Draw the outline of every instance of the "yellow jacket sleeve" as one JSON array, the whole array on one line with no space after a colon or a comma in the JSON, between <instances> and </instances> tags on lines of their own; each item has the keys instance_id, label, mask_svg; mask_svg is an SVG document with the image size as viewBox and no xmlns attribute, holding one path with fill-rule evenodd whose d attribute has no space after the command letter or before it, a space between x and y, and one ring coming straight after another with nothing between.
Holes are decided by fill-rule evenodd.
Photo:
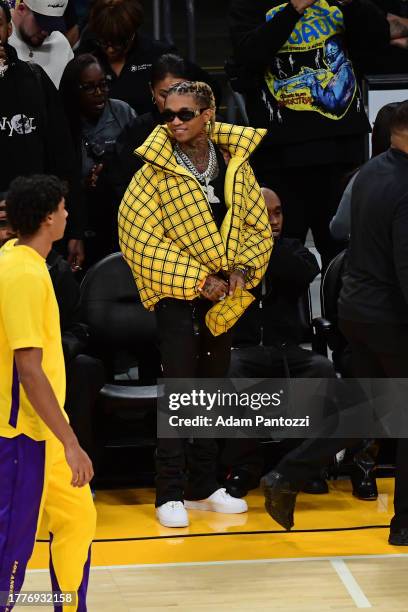
<instances>
[{"instance_id":1,"label":"yellow jacket sleeve","mask_svg":"<svg viewBox=\"0 0 408 612\"><path fill-rule=\"evenodd\" d=\"M272 250L273 242L271 227L269 221L266 206L259 186L248 162L244 170L246 177L246 212L242 228L241 241L242 246L238 257L235 263L238 265L246 266L250 269L246 286L248 288L252 288L258 285L266 271Z\"/></svg>"},{"instance_id":2,"label":"yellow jacket sleeve","mask_svg":"<svg viewBox=\"0 0 408 612\"><path fill-rule=\"evenodd\" d=\"M181 249L176 243L165 235L162 223L162 214L160 204L160 198L157 188L157 177L155 169L146 163L134 176L124 196L119 209L118 219L120 248L134 275L137 284L149 288L156 293L169 297L188 300L194 299L198 294L197 288L200 282L210 274L210 270Z\"/></svg>"}]
</instances>

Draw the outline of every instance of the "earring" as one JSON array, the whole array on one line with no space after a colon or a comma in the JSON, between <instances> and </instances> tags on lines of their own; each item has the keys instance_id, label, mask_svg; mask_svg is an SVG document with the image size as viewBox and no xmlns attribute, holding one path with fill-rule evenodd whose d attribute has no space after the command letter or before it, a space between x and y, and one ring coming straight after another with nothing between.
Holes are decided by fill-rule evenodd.
<instances>
[{"instance_id":1,"label":"earring","mask_svg":"<svg viewBox=\"0 0 408 612\"><path fill-rule=\"evenodd\" d=\"M151 99L153 104L156 105L156 101L154 96L153 94Z\"/></svg>"}]
</instances>

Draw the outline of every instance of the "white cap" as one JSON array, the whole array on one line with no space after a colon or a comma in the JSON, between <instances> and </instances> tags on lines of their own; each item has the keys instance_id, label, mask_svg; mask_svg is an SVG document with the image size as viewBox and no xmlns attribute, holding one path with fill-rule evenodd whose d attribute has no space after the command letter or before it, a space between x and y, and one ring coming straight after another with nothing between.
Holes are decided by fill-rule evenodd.
<instances>
[{"instance_id":1,"label":"white cap","mask_svg":"<svg viewBox=\"0 0 408 612\"><path fill-rule=\"evenodd\" d=\"M64 14L69 0L24 0L24 4L31 10L36 13L47 16L52 17L62 17Z\"/></svg>"}]
</instances>

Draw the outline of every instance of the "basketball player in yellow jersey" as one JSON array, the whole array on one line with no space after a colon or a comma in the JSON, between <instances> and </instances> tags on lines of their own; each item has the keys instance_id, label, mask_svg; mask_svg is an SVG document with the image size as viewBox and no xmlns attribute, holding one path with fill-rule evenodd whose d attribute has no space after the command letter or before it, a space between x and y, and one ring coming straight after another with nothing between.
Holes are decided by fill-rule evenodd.
<instances>
[{"instance_id":1,"label":"basketball player in yellow jersey","mask_svg":"<svg viewBox=\"0 0 408 612\"><path fill-rule=\"evenodd\" d=\"M93 473L91 461L81 448L63 410L65 398L65 373L57 302L45 260L53 242L63 237L67 215L64 202L64 188L56 177L38 175L27 178L17 178L12 182L6 201L7 219L19 238L7 242L0 251L0 592L9 593L9 603L0 600L0 612L11 610L24 581L25 569L32 553L41 516L45 516L50 536L50 568L55 611L86 612L86 595L90 564L90 549L95 530L96 514L89 486ZM62 592L74 592L71 602Z\"/></svg>"}]
</instances>

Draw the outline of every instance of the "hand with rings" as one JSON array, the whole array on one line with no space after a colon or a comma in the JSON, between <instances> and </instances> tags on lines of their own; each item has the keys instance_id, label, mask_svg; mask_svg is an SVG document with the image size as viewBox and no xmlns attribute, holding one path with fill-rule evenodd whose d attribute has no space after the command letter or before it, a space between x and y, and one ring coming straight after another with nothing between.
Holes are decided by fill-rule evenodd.
<instances>
[{"instance_id":1,"label":"hand with rings","mask_svg":"<svg viewBox=\"0 0 408 612\"><path fill-rule=\"evenodd\" d=\"M201 295L206 298L213 302L224 299L226 297L228 290L228 285L226 281L219 277L215 275L211 274L207 278L204 285L201 290Z\"/></svg>"}]
</instances>

